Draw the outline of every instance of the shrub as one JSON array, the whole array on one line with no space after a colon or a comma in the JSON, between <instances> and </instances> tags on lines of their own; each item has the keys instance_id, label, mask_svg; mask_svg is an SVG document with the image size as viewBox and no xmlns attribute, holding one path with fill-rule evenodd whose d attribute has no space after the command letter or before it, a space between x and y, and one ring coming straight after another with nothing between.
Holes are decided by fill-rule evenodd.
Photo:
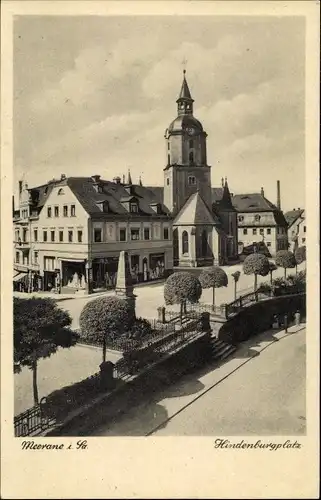
<instances>
[{"instance_id":1,"label":"shrub","mask_svg":"<svg viewBox=\"0 0 321 500\"><path fill-rule=\"evenodd\" d=\"M266 282L264 282L260 284L257 291L261 292L262 293L266 293L267 295L271 293L272 288L270 284Z\"/></svg>"},{"instance_id":2,"label":"shrub","mask_svg":"<svg viewBox=\"0 0 321 500\"><path fill-rule=\"evenodd\" d=\"M284 276L286 279L286 272L288 268L293 268L297 265L296 264L295 258L293 253L287 250L281 250L276 253L276 257L275 259L276 265L277 265L284 268Z\"/></svg>"},{"instance_id":3,"label":"shrub","mask_svg":"<svg viewBox=\"0 0 321 500\"><path fill-rule=\"evenodd\" d=\"M268 258L264 255L259 253L253 253L247 257L244 261L243 266L244 273L247 275L254 274L254 291L258 290L257 289L257 275L266 276L269 272L269 262Z\"/></svg>"},{"instance_id":4,"label":"shrub","mask_svg":"<svg viewBox=\"0 0 321 500\"><path fill-rule=\"evenodd\" d=\"M306 246L300 246L302 247L298 247L295 251L294 254L296 266L296 272L297 270L297 266L302 263L306 261Z\"/></svg>"},{"instance_id":5,"label":"shrub","mask_svg":"<svg viewBox=\"0 0 321 500\"><path fill-rule=\"evenodd\" d=\"M113 340L118 337L122 332L130 329L134 321L134 311L132 307L126 300L116 297L108 296L110 297L100 297L89 302L85 305L81 313L79 321L82 336L88 341L92 340L95 343L100 343L103 347L103 361L106 361L106 346L108 340Z\"/></svg>"},{"instance_id":6,"label":"shrub","mask_svg":"<svg viewBox=\"0 0 321 500\"><path fill-rule=\"evenodd\" d=\"M200 275L199 278L202 288L212 288L213 292L213 298L212 302L213 310L215 307L215 288L226 287L228 284L228 279L227 275L224 270L217 266L213 266L213 267L207 270L203 270Z\"/></svg>"}]
</instances>

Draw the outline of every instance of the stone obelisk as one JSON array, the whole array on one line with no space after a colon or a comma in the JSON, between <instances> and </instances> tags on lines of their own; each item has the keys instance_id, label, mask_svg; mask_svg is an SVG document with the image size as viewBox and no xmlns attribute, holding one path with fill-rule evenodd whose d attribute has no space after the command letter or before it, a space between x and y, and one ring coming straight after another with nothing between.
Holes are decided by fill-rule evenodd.
<instances>
[{"instance_id":1,"label":"stone obelisk","mask_svg":"<svg viewBox=\"0 0 321 500\"><path fill-rule=\"evenodd\" d=\"M127 301L132 309L135 316L135 305L136 297L133 291L133 286L132 279L129 262L128 253L124 251L121 251L119 257L117 276L116 286L115 290L116 296L123 299Z\"/></svg>"}]
</instances>

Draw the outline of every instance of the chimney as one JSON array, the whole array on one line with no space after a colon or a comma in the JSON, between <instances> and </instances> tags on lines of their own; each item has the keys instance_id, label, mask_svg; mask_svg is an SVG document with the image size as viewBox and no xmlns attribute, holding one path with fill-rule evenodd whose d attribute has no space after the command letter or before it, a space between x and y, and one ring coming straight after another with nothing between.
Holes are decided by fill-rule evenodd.
<instances>
[{"instance_id":1,"label":"chimney","mask_svg":"<svg viewBox=\"0 0 321 500\"><path fill-rule=\"evenodd\" d=\"M118 176L117 176L113 178L113 182L117 184L120 184L121 178Z\"/></svg>"},{"instance_id":2,"label":"chimney","mask_svg":"<svg viewBox=\"0 0 321 500\"><path fill-rule=\"evenodd\" d=\"M19 184L19 196L22 192L23 181L21 181L20 179Z\"/></svg>"},{"instance_id":3,"label":"chimney","mask_svg":"<svg viewBox=\"0 0 321 500\"><path fill-rule=\"evenodd\" d=\"M123 182L121 183L125 184L125 175L122 176Z\"/></svg>"},{"instance_id":4,"label":"chimney","mask_svg":"<svg viewBox=\"0 0 321 500\"><path fill-rule=\"evenodd\" d=\"M277 207L280 211L281 209L281 201L280 186L280 182L281 181L277 180Z\"/></svg>"},{"instance_id":5,"label":"chimney","mask_svg":"<svg viewBox=\"0 0 321 500\"><path fill-rule=\"evenodd\" d=\"M264 196L264 189L265 188L261 187L261 196L265 197Z\"/></svg>"},{"instance_id":6,"label":"chimney","mask_svg":"<svg viewBox=\"0 0 321 500\"><path fill-rule=\"evenodd\" d=\"M66 175L65 174L61 174L61 178L60 179L61 181L66 179Z\"/></svg>"}]
</instances>

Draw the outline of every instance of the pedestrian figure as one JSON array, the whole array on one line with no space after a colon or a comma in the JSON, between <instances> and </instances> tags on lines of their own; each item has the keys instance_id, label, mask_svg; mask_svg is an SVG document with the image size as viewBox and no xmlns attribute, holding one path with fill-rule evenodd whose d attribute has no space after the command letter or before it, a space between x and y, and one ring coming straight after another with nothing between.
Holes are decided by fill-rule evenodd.
<instances>
[{"instance_id":1,"label":"pedestrian figure","mask_svg":"<svg viewBox=\"0 0 321 500\"><path fill-rule=\"evenodd\" d=\"M288 316L286 315L284 315L284 329L287 334L288 331Z\"/></svg>"},{"instance_id":2,"label":"pedestrian figure","mask_svg":"<svg viewBox=\"0 0 321 500\"><path fill-rule=\"evenodd\" d=\"M298 326L300 325L300 321L301 317L299 309L295 314L295 325Z\"/></svg>"},{"instance_id":3,"label":"pedestrian figure","mask_svg":"<svg viewBox=\"0 0 321 500\"><path fill-rule=\"evenodd\" d=\"M272 328L274 329L278 329L280 327L279 320L278 316L276 315L274 315L273 320Z\"/></svg>"}]
</instances>

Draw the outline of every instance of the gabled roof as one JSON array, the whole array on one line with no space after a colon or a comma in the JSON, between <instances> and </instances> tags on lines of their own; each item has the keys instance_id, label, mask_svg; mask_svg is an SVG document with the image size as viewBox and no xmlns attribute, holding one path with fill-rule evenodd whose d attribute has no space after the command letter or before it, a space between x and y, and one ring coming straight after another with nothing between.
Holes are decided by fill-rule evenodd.
<instances>
[{"instance_id":1,"label":"gabled roof","mask_svg":"<svg viewBox=\"0 0 321 500\"><path fill-rule=\"evenodd\" d=\"M207 224L214 225L219 223L215 215L211 213L198 191L191 195L183 206L174 220L173 225L198 225Z\"/></svg>"},{"instance_id":2,"label":"gabled roof","mask_svg":"<svg viewBox=\"0 0 321 500\"><path fill-rule=\"evenodd\" d=\"M34 209L41 210L54 186L68 186L89 215L96 216L102 215L101 204L107 201L110 214L125 215L129 213L127 209L123 205L124 201L130 201L133 197L138 201L139 212L135 213L135 217L141 215L156 216L155 211L150 204L159 203L161 207L161 211L158 215L168 215L169 212L162 202L150 189L140 185L130 185L130 192L123 184L104 180L95 181L92 177L70 177L60 181L56 180L44 185L30 189L34 202ZM97 191L95 187L98 183L100 189Z\"/></svg>"},{"instance_id":3,"label":"gabled roof","mask_svg":"<svg viewBox=\"0 0 321 500\"><path fill-rule=\"evenodd\" d=\"M234 195L232 199L233 204L235 208L238 212L250 212L271 211L278 210L277 207L268 200L260 193L248 193L242 194Z\"/></svg>"},{"instance_id":4,"label":"gabled roof","mask_svg":"<svg viewBox=\"0 0 321 500\"><path fill-rule=\"evenodd\" d=\"M304 209L294 209L290 211L289 211L284 214L286 220L288 224L288 227L290 227L303 215L304 211Z\"/></svg>"}]
</instances>

